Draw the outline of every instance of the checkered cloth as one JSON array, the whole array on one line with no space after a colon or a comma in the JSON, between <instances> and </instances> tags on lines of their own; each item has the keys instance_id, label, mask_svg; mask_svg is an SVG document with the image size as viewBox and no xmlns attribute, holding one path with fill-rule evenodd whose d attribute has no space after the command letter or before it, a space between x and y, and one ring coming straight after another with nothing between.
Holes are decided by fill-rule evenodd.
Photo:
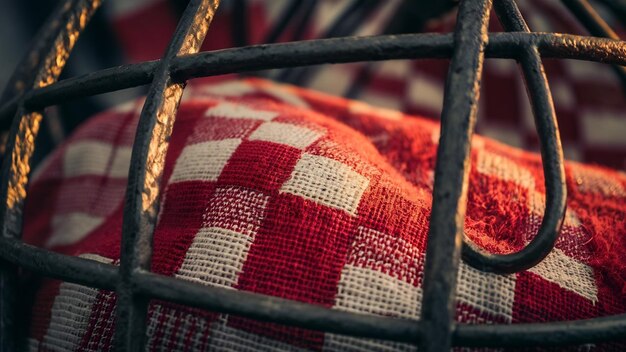
<instances>
[{"instance_id":1,"label":"checkered cloth","mask_svg":"<svg viewBox=\"0 0 626 352\"><path fill-rule=\"evenodd\" d=\"M420 313L424 262L439 125L429 120L307 90L249 78L188 87L180 107L166 160L161 208L154 236L153 272L202 284L270 295L351 312L417 319ZM459 271L456 320L465 323L512 323L583 319L626 312L626 260L626 174L571 162L566 165L569 198L564 227L554 250L538 266L518 274L498 275L481 272L462 264ZM140 101L98 115L85 124L35 171L26 206L24 237L27 242L67 254L118 265L119 259L123 201L133 138L141 105ZM545 205L545 191L539 157L478 136L473 141L466 234L474 242L492 252L505 253L521 249L537 232ZM154 300L150 304L147 330L149 350L371 350L415 350L409 345L347 337L213 313ZM116 301L115 293L44 278L35 293L29 342L32 350L98 351L111 349ZM581 349L624 350L624 345L604 344Z\"/></svg>"}]
</instances>

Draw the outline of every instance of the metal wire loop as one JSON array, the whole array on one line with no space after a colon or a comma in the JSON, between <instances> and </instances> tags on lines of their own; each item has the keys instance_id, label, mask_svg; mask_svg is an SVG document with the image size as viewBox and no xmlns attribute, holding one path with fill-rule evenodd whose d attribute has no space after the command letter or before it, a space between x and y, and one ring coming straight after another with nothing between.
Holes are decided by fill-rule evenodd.
<instances>
[{"instance_id":1,"label":"metal wire loop","mask_svg":"<svg viewBox=\"0 0 626 352\"><path fill-rule=\"evenodd\" d=\"M529 269L537 264L547 256L553 248L560 232L566 208L566 198L567 192L565 179L564 160L554 107L551 94L538 50L535 45L526 45L521 47L518 59L527 85L541 147L542 161L546 191L544 215L537 234L524 248L515 253L503 255L488 253L473 244L465 237L462 255L465 262L471 266L480 270L504 274L513 273ZM516 4L511 0L495 0L494 7L497 15L505 30L513 32L530 32Z\"/></svg>"}]
</instances>

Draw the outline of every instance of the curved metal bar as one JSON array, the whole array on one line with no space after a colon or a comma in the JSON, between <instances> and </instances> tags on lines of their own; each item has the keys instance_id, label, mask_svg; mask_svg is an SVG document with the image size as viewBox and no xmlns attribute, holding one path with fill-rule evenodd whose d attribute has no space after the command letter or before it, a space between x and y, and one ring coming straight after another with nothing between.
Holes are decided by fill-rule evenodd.
<instances>
[{"instance_id":1,"label":"curved metal bar","mask_svg":"<svg viewBox=\"0 0 626 352\"><path fill-rule=\"evenodd\" d=\"M199 53L175 60L172 66L173 77L180 80L229 73L288 67L292 67L330 63L344 63L364 61L376 61L394 59L446 59L451 57L454 46L452 34L431 34L388 35L367 37L348 37L312 40L266 45L261 45ZM492 58L516 58L519 54L519 46L536 45L544 57L563 58L613 63L626 65L626 41L619 41L603 38L547 33L497 33L489 35L488 45L485 49L485 56Z\"/></svg>"},{"instance_id":2,"label":"curved metal bar","mask_svg":"<svg viewBox=\"0 0 626 352\"><path fill-rule=\"evenodd\" d=\"M518 252L504 255L490 254L475 246L471 242L465 241L462 254L465 262L476 269L503 274L518 272L533 267L546 257L553 248L560 232L566 208L566 196L567 192L565 178L564 161L555 112L549 87L538 50L532 45L521 49L519 61L528 87L527 91L531 101L540 141L546 192L546 205L543 219L537 234L528 245ZM501 23L507 31L530 32L514 0L496 0L494 6Z\"/></svg>"},{"instance_id":3,"label":"curved metal bar","mask_svg":"<svg viewBox=\"0 0 626 352\"><path fill-rule=\"evenodd\" d=\"M442 59L451 57L453 43L452 34L406 34L365 37L347 37L274 44L267 44L205 52L176 58L172 63L172 74L177 81L200 77L259 70L320 64L401 59ZM537 45L542 57L574 59L626 65L626 42L602 38L546 33L495 33L489 35L489 42L485 50L485 58L514 58L519 56L519 45ZM25 97L25 103L29 109L40 108L73 99L148 84L152 79L154 70L158 65L158 60L110 68L64 80L46 87L29 92ZM0 107L0 130L5 129L9 118L16 112L18 97Z\"/></svg>"},{"instance_id":4,"label":"curved metal bar","mask_svg":"<svg viewBox=\"0 0 626 352\"><path fill-rule=\"evenodd\" d=\"M350 35L356 31L364 18L368 16L381 4L377 1L373 0L353 0L335 19L329 27L321 36L323 38L329 38ZM302 67L300 68L289 68L283 71L278 75L277 80L298 85L304 85L317 69L313 67ZM310 17L310 12L307 17Z\"/></svg>"},{"instance_id":5,"label":"curved metal bar","mask_svg":"<svg viewBox=\"0 0 626 352\"><path fill-rule=\"evenodd\" d=\"M600 3L613 13L615 18L622 26L626 28L626 0L599 0Z\"/></svg>"},{"instance_id":6,"label":"curved metal bar","mask_svg":"<svg viewBox=\"0 0 626 352\"><path fill-rule=\"evenodd\" d=\"M490 11L492 4L491 0L464 0L460 2L454 36L454 51L447 74L441 121L441 130L436 159L432 206L425 258L422 303L422 316L426 338L421 341L419 350L430 352L450 350L452 342L452 331L454 322L457 276L461 252L467 197L471 142L477 115L485 47L488 39L487 30Z\"/></svg>"},{"instance_id":7,"label":"curved metal bar","mask_svg":"<svg viewBox=\"0 0 626 352\"><path fill-rule=\"evenodd\" d=\"M584 0L560 0L574 15L589 32L592 36L605 37L618 40L620 39L616 32L610 27L594 9L588 1Z\"/></svg>"},{"instance_id":8,"label":"curved metal bar","mask_svg":"<svg viewBox=\"0 0 626 352\"><path fill-rule=\"evenodd\" d=\"M251 69L243 66L239 58L229 58L227 54L242 56L248 48L253 53L243 57L243 65L253 64L266 53L267 45L221 51L179 58L175 55L197 51L216 5L208 0L195 0L187 10L163 61L124 66L81 77L27 94L2 107L2 113L17 111L9 145L11 160L1 170L9 183L2 185L2 236L0 236L0 258L4 261L1 268L15 279L13 265L68 281L108 289L116 287L120 294L118 315L127 320L128 331L117 342L122 349L141 348L147 299L150 297L303 328L406 342L424 342L431 350L439 350L452 344L470 346L558 345L625 339L626 315L570 322L544 323L544 324L480 325L481 326L455 325L450 317L432 319L434 315L452 311L454 276L458 265L459 229L464 224L458 213L464 213L460 206L452 225L456 241L442 251L435 243L451 244L431 225L423 321L359 315L258 294L208 287L169 277L149 273L153 224L158 210L159 183L175 110L186 78ZM51 252L23 244L14 235L19 235L19 227L4 226L8 223L19 226L30 157L41 115L30 110L61 98L61 92L74 92L76 97L137 85L155 78L142 114L131 164L123 233L122 268ZM465 159L440 152L439 157L466 163L455 167L453 174L467 176L467 156L478 95L469 89L460 91L461 98L453 99L450 93L469 84L476 89L485 45L484 27L490 0L463 0L461 17L480 8L481 23L460 21L469 30L458 30L454 41L448 35L431 36L432 41L442 46L425 49L442 57L450 57L455 44L471 49L461 53L470 58L454 60L446 93L451 102L444 113L442 136L461 136L454 144L442 150L465 152ZM589 55L590 60L626 62L625 42L553 34L530 35L522 33L491 35L486 54L519 58L523 65L529 65L525 74L530 86L536 81L539 94L534 100L550 99L542 90L542 73L537 49L560 57ZM317 57L318 42L271 47L277 57L266 56L267 61L259 65L282 67L281 61L290 64L292 67L305 65L293 60L294 52L279 52L285 48L301 50L296 56L310 51L312 62L381 60L388 54L367 37L360 45L374 44L378 46L363 49L355 55L349 48L337 47L342 41L333 42L332 55L344 50L339 60L333 56ZM58 37L60 50L52 63L47 60L41 66L48 71L37 76L40 86L53 83L65 61L73 42L93 11L90 10L78 19L69 18L68 37ZM435 187L439 202L460 205L466 192L466 182L452 184L451 193ZM550 124L551 113L537 117L540 133L556 133L556 124ZM403 51L403 48L389 46L390 58L413 58L421 53ZM97 82L122 71L123 82ZM447 279L442 281L432 277L438 271L432 267L447 269ZM15 285L0 286L0 292L14 294ZM86 94L72 85L83 81ZM519 45L528 45L533 51L519 52ZM8 336L13 341L15 335L0 330L0 336ZM452 207L444 209L444 216L456 210ZM557 146L542 147L543 154ZM2 340L1 349L12 349ZM456 48L454 57L458 58L462 49ZM88 0L69 0L84 5ZM380 37L393 42L395 36ZM479 28L483 35L471 35ZM354 38L340 38L349 44ZM461 126L452 123L455 118Z\"/></svg>"},{"instance_id":9,"label":"curved metal bar","mask_svg":"<svg viewBox=\"0 0 626 352\"><path fill-rule=\"evenodd\" d=\"M611 38L611 39L620 40L620 38L615 31L611 28L609 24L604 21L601 16L597 13L589 2L585 0L561 0L564 4L574 15L589 32L592 36ZM626 94L626 67L623 66L613 65L612 68L620 81L625 94Z\"/></svg>"},{"instance_id":10,"label":"curved metal bar","mask_svg":"<svg viewBox=\"0 0 626 352\"><path fill-rule=\"evenodd\" d=\"M290 2L283 10L279 16L277 21L264 38L263 43L276 43L285 30L288 26L290 22L298 17L297 15L300 10L307 2L312 2L312 0L290 0Z\"/></svg>"},{"instance_id":11,"label":"curved metal bar","mask_svg":"<svg viewBox=\"0 0 626 352\"><path fill-rule=\"evenodd\" d=\"M38 32L29 48L10 78L0 97L0 102L4 104L13 97L17 98L26 91L30 90L35 84L41 64L45 60L55 44L58 38L58 34L63 31L63 27L72 14L75 1L67 0L59 3Z\"/></svg>"},{"instance_id":12,"label":"curved metal bar","mask_svg":"<svg viewBox=\"0 0 626 352\"><path fill-rule=\"evenodd\" d=\"M159 207L160 183L176 112L184 89L184 83L173 82L170 75L170 64L176 56L194 53L198 51L203 41L220 0L192 0L186 9L163 58L154 72L154 78L141 113L132 152L123 218L120 271L120 280L117 292L118 296L117 315L115 336L117 349L127 351L139 351L144 349L148 299L135 293L134 276L139 270L149 270L152 256L152 238Z\"/></svg>"},{"instance_id":13,"label":"curved metal bar","mask_svg":"<svg viewBox=\"0 0 626 352\"><path fill-rule=\"evenodd\" d=\"M5 156L0 173L1 186L0 191L0 229L2 238L21 238L23 207L30 170L30 164L42 116L40 112L26 110L23 105L23 98L18 98L16 113L10 129ZM47 34L43 40L35 45L32 55L33 62L28 64L35 74L23 74L18 71L7 89L8 94L17 93L49 85L57 80L78 37L95 11L100 6L100 0L68 0L60 4L60 9L56 11L48 22L51 33ZM15 325L18 289L17 284L17 268L4 262L0 266L0 351L12 351L16 349L17 338L20 334Z\"/></svg>"}]
</instances>

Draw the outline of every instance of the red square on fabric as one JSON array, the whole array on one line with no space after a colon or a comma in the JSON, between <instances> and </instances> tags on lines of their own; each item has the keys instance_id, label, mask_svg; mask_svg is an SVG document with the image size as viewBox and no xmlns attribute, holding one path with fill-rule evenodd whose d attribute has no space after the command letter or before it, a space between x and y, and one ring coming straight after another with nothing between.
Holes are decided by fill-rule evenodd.
<instances>
[{"instance_id":1,"label":"red square on fabric","mask_svg":"<svg viewBox=\"0 0 626 352\"><path fill-rule=\"evenodd\" d=\"M348 250L356 230L354 217L344 211L321 205L291 194L279 194L268 203L266 218L250 249L236 288L326 306L332 306L338 283ZM321 342L322 333L306 332L290 327L281 327L230 316L229 325L261 335L272 337L288 336L290 343L301 346L305 346L315 341ZM280 333L289 330L289 335Z\"/></svg>"},{"instance_id":2,"label":"red square on fabric","mask_svg":"<svg viewBox=\"0 0 626 352\"><path fill-rule=\"evenodd\" d=\"M236 185L261 191L267 193L274 193L278 191L283 184L290 176L298 159L301 155L301 151L291 146L269 142L261 141L250 141L244 140L230 158L223 170L217 182L220 185Z\"/></svg>"},{"instance_id":3,"label":"red square on fabric","mask_svg":"<svg viewBox=\"0 0 626 352\"><path fill-rule=\"evenodd\" d=\"M546 280L538 275L528 272L520 272L517 277L514 306L513 307L513 323L540 322L585 319L598 316L598 308L590 300L583 297L576 293L561 287L557 284Z\"/></svg>"},{"instance_id":4,"label":"red square on fabric","mask_svg":"<svg viewBox=\"0 0 626 352\"><path fill-rule=\"evenodd\" d=\"M185 182L170 184L167 189L165 198L162 204L161 215L154 236L154 251L152 263L152 270L158 273L172 276L180 266L190 245L203 222L203 217L209 204L210 199L215 191L215 183L199 182Z\"/></svg>"}]
</instances>

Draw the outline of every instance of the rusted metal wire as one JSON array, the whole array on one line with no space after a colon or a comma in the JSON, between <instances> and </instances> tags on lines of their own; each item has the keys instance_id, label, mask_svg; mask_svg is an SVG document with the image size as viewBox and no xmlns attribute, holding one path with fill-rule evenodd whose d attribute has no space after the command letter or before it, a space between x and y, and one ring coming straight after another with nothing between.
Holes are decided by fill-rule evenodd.
<instances>
[{"instance_id":1,"label":"rusted metal wire","mask_svg":"<svg viewBox=\"0 0 626 352\"><path fill-rule=\"evenodd\" d=\"M191 1L162 60L116 67L55 83L75 39L99 4L98 0L67 0L54 19L68 26L57 26L52 36L49 32L34 46L41 59L34 77L24 75L25 69L18 70L0 109L0 127L8 126L9 118L15 114L2 172L0 225L3 231L0 237L0 351L15 350L15 320L16 268L23 268L45 276L98 288L117 291L119 298L117 311L116 346L119 350L143 349L148 301L155 298L219 312L310 329L356 336L420 344L426 351L446 350L453 346L509 347L518 346L557 346L626 340L626 315L567 322L506 325L476 325L456 324L452 316L465 208L469 149L476 115L480 74L484 57L509 58L518 60L525 78L542 146L542 157L546 182L546 211L540 232L524 250L511 256L495 256L465 248L463 255L469 264L484 270L514 272L535 265L552 249L562 218L565 197L562 154L550 93L541 64L541 57L568 58L626 65L626 43L620 40L547 33L530 33L513 0L494 0L497 15L508 33L487 34L486 27L491 0L462 0L455 34L409 34L359 38L351 37L243 47L196 54L217 6L217 1L203 0ZM270 296L206 286L149 272L154 225L158 209L162 168L172 124L185 81L196 77L318 64L421 58L452 58L445 95L426 263L422 320L410 320L350 313ZM121 263L117 266L52 252L21 243L21 215L36 127L41 117L37 112L47 106L77 98L145 84L152 84L141 115L132 155L124 218ZM20 80L31 84L22 90L14 88Z\"/></svg>"},{"instance_id":2,"label":"rusted metal wire","mask_svg":"<svg viewBox=\"0 0 626 352\"><path fill-rule=\"evenodd\" d=\"M599 37L604 37L618 40L620 39L616 32L610 27L594 9L588 1L584 0L561 0L565 5L583 25L587 29L591 35ZM612 68L621 82L624 94L626 94L626 66L613 65ZM622 18L620 14L620 18L626 22L626 18Z\"/></svg>"},{"instance_id":3,"label":"rusted metal wire","mask_svg":"<svg viewBox=\"0 0 626 352\"><path fill-rule=\"evenodd\" d=\"M331 63L341 63L403 59L449 59L454 45L451 34L405 34L367 37L348 37L275 44L267 44L205 52L179 57L173 60L171 68L174 79L180 81L193 78L287 67L293 67ZM536 45L542 57L582 60L626 65L626 48L623 41L600 38L562 34L536 33L490 33L484 57L513 59L518 56L520 46ZM158 60L115 67L67 79L43 88L34 90L25 95L24 102L28 108L41 108L74 99L147 84L151 82ZM8 123L16 110L18 98L13 98L0 108L0 129Z\"/></svg>"},{"instance_id":4,"label":"rusted metal wire","mask_svg":"<svg viewBox=\"0 0 626 352\"><path fill-rule=\"evenodd\" d=\"M467 0L460 3L454 35L454 50L448 71L445 88L440 133L435 170L433 198L425 260L421 318L423 322L427 338L421 340L420 350L430 352L451 350L452 342L452 333L454 326L455 300L458 269L460 260L467 198L471 141L477 116L480 87L485 47L488 39L487 34L488 19L492 4L492 0Z\"/></svg>"},{"instance_id":5,"label":"rusted metal wire","mask_svg":"<svg viewBox=\"0 0 626 352\"><path fill-rule=\"evenodd\" d=\"M421 322L387 317L366 316L355 313L341 312L323 307L275 297L217 287L210 287L170 277L141 271L135 274L135 290L146 297L157 298L194 307L266 321L292 325L310 329L401 342L418 342L423 336ZM535 324L494 325L455 324L452 334L453 346L494 347L537 346L561 346L622 340L626 334L626 314L603 318ZM31 246L14 239L0 238L0 256L10 263L42 275L83 285L109 290L116 290L119 275L119 267L83 258L64 255Z\"/></svg>"},{"instance_id":6,"label":"rusted metal wire","mask_svg":"<svg viewBox=\"0 0 626 352\"><path fill-rule=\"evenodd\" d=\"M79 35L100 4L99 0L67 0L60 3L54 13L55 18L47 21L42 37L34 43L33 50L13 76L4 94L17 94L16 111L9 133L0 171L0 237L17 239L21 237L23 208L33 152L35 147L35 139L39 131L42 113L36 110L29 110L24 107L23 93L52 84L57 80ZM17 347L17 339L22 332L15 328L18 317L16 309L18 292L17 267L7 262L4 257L0 263L0 351L14 351ZM7 96L3 96L3 102Z\"/></svg>"},{"instance_id":7,"label":"rusted metal wire","mask_svg":"<svg viewBox=\"0 0 626 352\"><path fill-rule=\"evenodd\" d=\"M554 246L560 232L566 208L566 186L563 154L552 96L537 47L533 44L520 47L519 54L516 58L520 64L528 90L541 146L542 163L546 190L546 205L543 218L537 234L523 249L518 252L504 255L492 254L486 252L466 241L463 250L463 258L466 263L480 270L506 274L517 272L533 267L546 257ZM513 32L530 32L516 4L511 0L495 0L495 7L496 13L505 30Z\"/></svg>"},{"instance_id":8,"label":"rusted metal wire","mask_svg":"<svg viewBox=\"0 0 626 352\"><path fill-rule=\"evenodd\" d=\"M149 270L152 256L152 239L159 209L160 184L170 137L179 103L184 89L184 83L173 81L171 77L170 64L175 57L194 53L199 51L220 0L192 0L186 8L164 56L155 70L150 89L141 113L132 151L131 160L124 209L120 263L120 277L118 289L117 319L115 333L117 350L136 351L144 350L146 322L149 298L136 294L134 275L141 270Z\"/></svg>"}]
</instances>

